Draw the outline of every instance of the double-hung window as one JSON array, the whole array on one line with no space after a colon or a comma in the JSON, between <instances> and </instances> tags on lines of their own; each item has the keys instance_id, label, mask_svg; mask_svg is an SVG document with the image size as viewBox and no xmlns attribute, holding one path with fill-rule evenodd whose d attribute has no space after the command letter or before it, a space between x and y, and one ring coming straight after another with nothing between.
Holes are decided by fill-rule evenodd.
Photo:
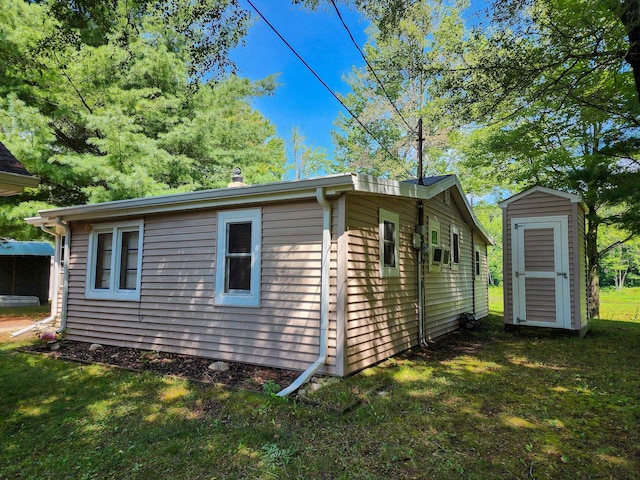
<instances>
[{"instance_id":1,"label":"double-hung window","mask_svg":"<svg viewBox=\"0 0 640 480\"><path fill-rule=\"evenodd\" d=\"M261 209L248 209L246 210L223 211L218 214L217 254L216 259L216 279L215 300L217 305L252 306L259 306L260 295L261 237Z\"/></svg>"},{"instance_id":2,"label":"double-hung window","mask_svg":"<svg viewBox=\"0 0 640 480\"><path fill-rule=\"evenodd\" d=\"M392 277L399 276L398 240L399 238L399 215L380 208L379 215L380 256L379 260L380 266L380 277Z\"/></svg>"},{"instance_id":3,"label":"double-hung window","mask_svg":"<svg viewBox=\"0 0 640 480\"><path fill-rule=\"evenodd\" d=\"M139 300L140 292L142 257L143 227L142 221L113 224L98 225L93 228L89 238L89 246L87 263L86 298L125 300Z\"/></svg>"}]
</instances>

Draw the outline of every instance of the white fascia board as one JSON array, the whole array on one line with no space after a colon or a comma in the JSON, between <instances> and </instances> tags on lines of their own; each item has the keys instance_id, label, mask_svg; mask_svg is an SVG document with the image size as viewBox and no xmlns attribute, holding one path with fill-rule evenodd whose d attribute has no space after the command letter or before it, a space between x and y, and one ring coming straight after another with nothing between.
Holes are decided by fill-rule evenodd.
<instances>
[{"instance_id":1,"label":"white fascia board","mask_svg":"<svg viewBox=\"0 0 640 480\"><path fill-rule=\"evenodd\" d=\"M579 195L565 192L541 186L538 185L530 188L498 203L498 207L505 209L511 203L534 193L539 192L544 193L569 200L572 203L583 203L583 198Z\"/></svg>"},{"instance_id":2,"label":"white fascia board","mask_svg":"<svg viewBox=\"0 0 640 480\"><path fill-rule=\"evenodd\" d=\"M495 241L491 235L477 219L465 195L461 185L456 175L450 175L435 183L428 186L377 178L366 175L357 175L355 186L356 191L424 200L428 200L445 191L453 187L457 195L454 195L463 215L466 216L466 221L471 223L485 240L489 245L494 245Z\"/></svg>"},{"instance_id":3,"label":"white fascia board","mask_svg":"<svg viewBox=\"0 0 640 480\"><path fill-rule=\"evenodd\" d=\"M57 217L65 221L112 219L159 213L182 211L229 206L241 206L258 203L316 198L316 188L324 188L327 196L337 195L345 191L354 190L355 174L342 174L319 178L242 187L226 188L125 200L39 211L39 216L26 219L27 223L34 225L53 224Z\"/></svg>"},{"instance_id":4,"label":"white fascia board","mask_svg":"<svg viewBox=\"0 0 640 480\"><path fill-rule=\"evenodd\" d=\"M34 188L37 187L40 181L37 177L6 172L0 172L0 190L5 192L5 196L22 193L26 187Z\"/></svg>"}]
</instances>

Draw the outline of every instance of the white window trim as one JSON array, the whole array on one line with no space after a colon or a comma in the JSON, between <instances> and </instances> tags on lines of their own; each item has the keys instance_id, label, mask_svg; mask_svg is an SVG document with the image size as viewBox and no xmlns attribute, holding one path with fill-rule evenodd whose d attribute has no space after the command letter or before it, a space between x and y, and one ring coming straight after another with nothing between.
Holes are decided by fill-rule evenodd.
<instances>
[{"instance_id":1,"label":"white window trim","mask_svg":"<svg viewBox=\"0 0 640 480\"><path fill-rule=\"evenodd\" d=\"M135 301L140 301L144 230L144 224L143 220L95 225L89 235L85 291L85 299L101 299ZM120 273L121 237L123 232L132 231L137 229L139 234L138 243L137 276L135 290L121 290L116 287ZM97 289L95 288L97 237L99 233L113 233L114 251L111 256L111 272L109 289Z\"/></svg>"},{"instance_id":2,"label":"white window trim","mask_svg":"<svg viewBox=\"0 0 640 480\"><path fill-rule=\"evenodd\" d=\"M433 218L429 218L429 234L428 238L429 252L429 270L435 272L440 272L442 262L433 262L434 250L436 248L441 248L441 229L440 222ZM435 242L433 242L433 233L435 232L437 237ZM442 254L444 255L444 250Z\"/></svg>"},{"instance_id":3,"label":"white window trim","mask_svg":"<svg viewBox=\"0 0 640 480\"><path fill-rule=\"evenodd\" d=\"M217 224L216 271L215 304L220 305L252 307L258 307L260 303L261 261L261 242L262 238L261 215L261 209L250 209L223 211L218 213ZM251 272L250 289L247 293L239 292L225 292L225 273L226 261L225 257L226 247L226 225L230 223L239 223L242 222L252 222Z\"/></svg>"},{"instance_id":4,"label":"white window trim","mask_svg":"<svg viewBox=\"0 0 640 480\"><path fill-rule=\"evenodd\" d=\"M379 209L379 265L380 277L384 278L389 277L399 277L399 250L400 226L399 215L396 213L388 211L383 209ZM395 267L384 266L384 222L394 223L395 227L395 234L394 243L396 264Z\"/></svg>"}]
</instances>

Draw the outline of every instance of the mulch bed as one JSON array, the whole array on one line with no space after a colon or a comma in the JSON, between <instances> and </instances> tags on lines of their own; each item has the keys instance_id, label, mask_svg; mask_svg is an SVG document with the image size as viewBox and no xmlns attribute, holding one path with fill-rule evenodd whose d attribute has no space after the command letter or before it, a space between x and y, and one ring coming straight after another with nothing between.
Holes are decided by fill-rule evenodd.
<instances>
[{"instance_id":1,"label":"mulch bed","mask_svg":"<svg viewBox=\"0 0 640 480\"><path fill-rule=\"evenodd\" d=\"M52 352L47 345L37 344L21 349L26 351L42 353L56 358L87 363L98 363L138 371L149 371L159 374L177 376L222 387L260 392L264 392L263 385L271 381L283 388L287 387L299 376L300 372L274 368L256 366L233 362L225 362L230 369L223 371L213 371L208 368L215 360L207 358L105 345L92 353L89 349L90 343L67 340L59 341L60 349Z\"/></svg>"}]
</instances>

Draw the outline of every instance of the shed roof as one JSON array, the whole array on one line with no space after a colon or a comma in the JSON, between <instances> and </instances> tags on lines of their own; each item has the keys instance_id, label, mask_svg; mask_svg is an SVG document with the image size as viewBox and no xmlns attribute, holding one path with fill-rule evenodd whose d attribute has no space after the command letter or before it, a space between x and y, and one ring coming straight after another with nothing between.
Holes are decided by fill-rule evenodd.
<instances>
[{"instance_id":1,"label":"shed roof","mask_svg":"<svg viewBox=\"0 0 640 480\"><path fill-rule=\"evenodd\" d=\"M45 242L25 241L19 241L10 240L6 241L0 241L0 256L54 256L54 249L50 244Z\"/></svg>"},{"instance_id":2,"label":"shed roof","mask_svg":"<svg viewBox=\"0 0 640 480\"><path fill-rule=\"evenodd\" d=\"M537 185L504 200L497 205L504 210L508 205L514 202L522 199L537 192L543 193L567 199L572 203L580 203L587 211L587 208L583 201L582 197L579 195L566 192L545 187Z\"/></svg>"},{"instance_id":3,"label":"shed roof","mask_svg":"<svg viewBox=\"0 0 640 480\"><path fill-rule=\"evenodd\" d=\"M27 170L4 145L0 141L0 196L8 196L21 193L25 187L34 187L38 185L39 180L31 175Z\"/></svg>"},{"instance_id":4,"label":"shed roof","mask_svg":"<svg viewBox=\"0 0 640 480\"><path fill-rule=\"evenodd\" d=\"M193 210L216 207L236 206L278 201L291 201L303 199L316 199L318 190L322 190L327 198L347 192L356 192L427 200L450 188L455 192L452 196L459 207L467 223L474 226L488 243L494 243L491 236L476 218L456 176L452 175L425 178L424 185L418 185L416 181L401 182L354 173L347 173L309 179L209 190L117 201L40 211L39 216L26 219L29 224L55 226L60 221L116 219L149 214Z\"/></svg>"}]
</instances>

